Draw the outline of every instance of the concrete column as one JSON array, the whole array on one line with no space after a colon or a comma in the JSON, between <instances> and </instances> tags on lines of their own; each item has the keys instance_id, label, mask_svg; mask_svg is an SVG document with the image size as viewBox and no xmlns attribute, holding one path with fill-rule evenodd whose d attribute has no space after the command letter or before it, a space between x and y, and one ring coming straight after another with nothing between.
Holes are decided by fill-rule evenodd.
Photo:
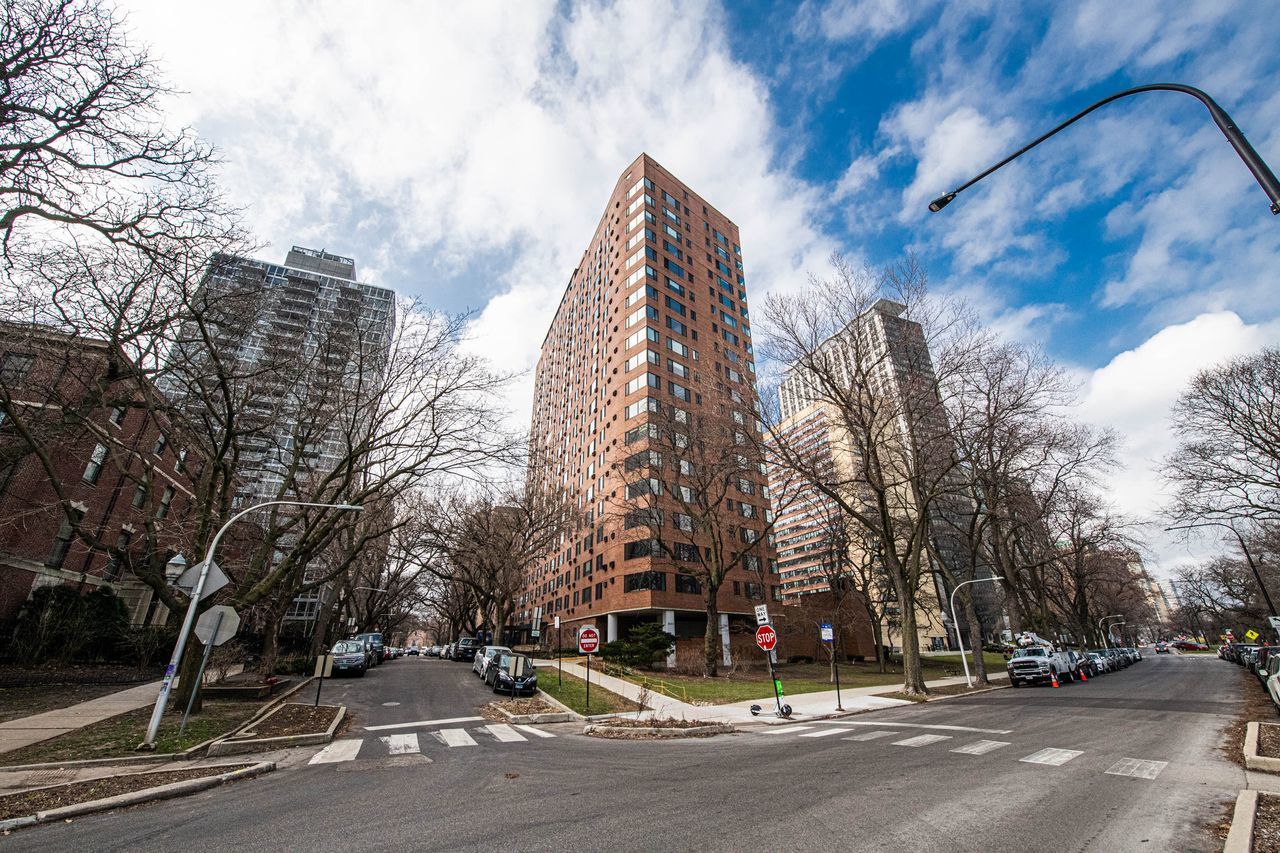
<instances>
[{"instance_id":1,"label":"concrete column","mask_svg":"<svg viewBox=\"0 0 1280 853\"><path fill-rule=\"evenodd\" d=\"M612 642L618 639L618 622L616 614L611 613L606 615L606 642Z\"/></svg>"},{"instance_id":2,"label":"concrete column","mask_svg":"<svg viewBox=\"0 0 1280 853\"><path fill-rule=\"evenodd\" d=\"M732 666L732 659L730 649L729 619L727 614L719 614L719 622L722 653L722 662L724 666Z\"/></svg>"},{"instance_id":3,"label":"concrete column","mask_svg":"<svg viewBox=\"0 0 1280 853\"><path fill-rule=\"evenodd\" d=\"M667 634L675 635L675 611L666 609L663 613L663 629ZM673 669L676 665L676 659L675 648L673 645L671 653L666 657L666 665L668 669Z\"/></svg>"}]
</instances>

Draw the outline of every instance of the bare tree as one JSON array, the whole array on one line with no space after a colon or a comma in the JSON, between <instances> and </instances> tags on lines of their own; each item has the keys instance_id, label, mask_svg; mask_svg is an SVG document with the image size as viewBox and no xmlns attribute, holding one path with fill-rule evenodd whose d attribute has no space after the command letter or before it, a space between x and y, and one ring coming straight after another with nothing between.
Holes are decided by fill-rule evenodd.
<instances>
[{"instance_id":1,"label":"bare tree","mask_svg":"<svg viewBox=\"0 0 1280 853\"><path fill-rule=\"evenodd\" d=\"M1274 521L1280 517L1280 348L1270 347L1250 356L1235 359L1197 374L1171 411L1172 429L1180 444L1164 463L1164 475L1176 490L1169 514L1179 522L1195 522L1206 519Z\"/></svg>"},{"instance_id":2,"label":"bare tree","mask_svg":"<svg viewBox=\"0 0 1280 853\"><path fill-rule=\"evenodd\" d=\"M771 297L764 308L770 327L768 342L772 354L804 378L804 397L826 407L840 430L843 454L852 464L818 468L785 431L772 426L771 444L777 457L834 502L875 543L901 609L905 692L918 695L926 692L920 662L916 612L924 580L933 576L930 546L936 509L943 497L951 493L956 458L950 436L944 400L948 377L966 363L975 343L973 334L958 334L962 327L972 330L960 306L928 298L925 274L913 258L880 274L857 270L836 256L831 279L811 278L810 287L801 294Z\"/></svg>"}]
</instances>

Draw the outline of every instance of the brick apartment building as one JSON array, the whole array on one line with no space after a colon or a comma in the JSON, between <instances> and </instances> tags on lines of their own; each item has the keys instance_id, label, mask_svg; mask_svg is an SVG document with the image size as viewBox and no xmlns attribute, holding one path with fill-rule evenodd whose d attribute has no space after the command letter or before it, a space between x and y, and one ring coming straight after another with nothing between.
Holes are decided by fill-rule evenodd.
<instances>
[{"instance_id":1,"label":"brick apartment building","mask_svg":"<svg viewBox=\"0 0 1280 853\"><path fill-rule=\"evenodd\" d=\"M606 642L622 637L638 621L659 621L678 641L667 665L693 666L701 655L706 622L705 593L677 552L661 548L658 537L672 537L681 516L671 491L680 487L683 460L647 457L656 418L719 418L752 430L751 412L756 400L755 367L738 226L651 158L643 154L623 171L578 267L573 272L543 344L536 373L530 444L538 451L529 475L537 483L566 490L582 517L581 528L532 570L517 604L517 634L526 634L536 618L547 641L547 625L559 615L567 646L579 625L596 624ZM754 604L778 601L776 568L768 525L772 518L763 467L748 441L741 449L745 470L723 507L742 540L743 563L729 570L716 598L723 664L742 654L759 655L752 642ZM637 477L652 485L652 505L665 516L666 528L635 528L628 515Z\"/></svg>"},{"instance_id":2,"label":"brick apartment building","mask_svg":"<svg viewBox=\"0 0 1280 853\"><path fill-rule=\"evenodd\" d=\"M0 625L10 625L33 590L45 585L72 584L85 591L108 584L123 598L134 625L163 623L168 611L129 569L147 548L178 542L178 530L191 502L190 476L184 471L185 451L143 397L156 392L127 380L111 380L111 361L125 357L103 341L76 337L46 327L0 325ZM91 549L76 532L60 506L54 482L60 483L79 518L79 526L103 547ZM57 474L52 478L36 453L45 454ZM148 518L155 533L147 535Z\"/></svg>"}]
</instances>

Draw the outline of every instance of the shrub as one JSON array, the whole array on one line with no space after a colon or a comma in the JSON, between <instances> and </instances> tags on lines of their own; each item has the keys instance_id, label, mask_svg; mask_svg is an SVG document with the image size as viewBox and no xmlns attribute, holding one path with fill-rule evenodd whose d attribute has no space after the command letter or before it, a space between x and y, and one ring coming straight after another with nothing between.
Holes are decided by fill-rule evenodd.
<instances>
[{"instance_id":1,"label":"shrub","mask_svg":"<svg viewBox=\"0 0 1280 853\"><path fill-rule=\"evenodd\" d=\"M65 663L87 656L96 661L114 657L128 624L127 609L110 586L101 586L82 596L73 585L42 586L33 592L19 614L14 630L12 653L17 662L29 665L48 662Z\"/></svg>"},{"instance_id":2,"label":"shrub","mask_svg":"<svg viewBox=\"0 0 1280 853\"><path fill-rule=\"evenodd\" d=\"M601 656L607 661L626 667L638 667L651 668L654 661L669 655L675 643L675 637L664 631L659 623L653 622L638 623L630 629L626 640L618 640L605 644L601 650Z\"/></svg>"}]
</instances>

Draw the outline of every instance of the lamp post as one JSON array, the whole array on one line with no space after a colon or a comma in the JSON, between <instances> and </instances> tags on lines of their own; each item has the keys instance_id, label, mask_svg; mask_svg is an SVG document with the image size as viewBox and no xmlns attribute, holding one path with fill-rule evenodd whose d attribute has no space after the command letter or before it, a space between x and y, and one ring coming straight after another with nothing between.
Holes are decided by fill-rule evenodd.
<instances>
[{"instance_id":1,"label":"lamp post","mask_svg":"<svg viewBox=\"0 0 1280 853\"><path fill-rule=\"evenodd\" d=\"M228 527L244 515L269 506L280 505L289 505L328 508L344 511L360 511L364 508L357 505L320 503L286 500L277 500L260 503L249 507L234 515L217 531L201 564L201 571L197 581L190 594L190 602L182 625L151 716L145 738L138 749L155 750L155 741L171 688L188 639L195 621L197 609L210 568L213 563L217 546ZM185 567L185 559L179 555L169 561L168 567L179 563Z\"/></svg>"},{"instance_id":2,"label":"lamp post","mask_svg":"<svg viewBox=\"0 0 1280 853\"><path fill-rule=\"evenodd\" d=\"M992 582L1004 579L1000 576L994 576L987 578L978 578L962 582L953 589L950 596L950 606L953 626L954 626L968 688L972 688L972 680L966 658L958 620L956 616L955 603L955 594L962 587L966 585L981 582Z\"/></svg>"},{"instance_id":3,"label":"lamp post","mask_svg":"<svg viewBox=\"0 0 1280 853\"><path fill-rule=\"evenodd\" d=\"M1115 614L1106 616L1099 620L1098 625L1100 632L1104 633L1104 641L1108 649L1111 648L1110 641L1110 628L1103 632L1103 623L1113 619L1125 619L1124 614Z\"/></svg>"},{"instance_id":4,"label":"lamp post","mask_svg":"<svg viewBox=\"0 0 1280 853\"><path fill-rule=\"evenodd\" d=\"M1220 521L1203 521L1198 523L1166 527L1164 531L1185 530L1213 526L1221 527L1231 530L1237 538L1248 565L1252 571L1272 617L1276 617L1278 614L1267 589L1263 582L1258 568L1252 556L1242 535L1234 525Z\"/></svg>"},{"instance_id":5,"label":"lamp post","mask_svg":"<svg viewBox=\"0 0 1280 853\"><path fill-rule=\"evenodd\" d=\"M1228 115L1211 97L1201 90L1187 85L1167 83L1139 86L1113 94L1084 109L955 189L937 198L929 204L929 211L937 213L952 202L958 194L1095 110L1113 101L1133 95L1153 91L1173 91L1190 95L1201 101L1207 108L1212 118L1271 201L1270 209L1273 214L1280 214L1280 182Z\"/></svg>"}]
</instances>

